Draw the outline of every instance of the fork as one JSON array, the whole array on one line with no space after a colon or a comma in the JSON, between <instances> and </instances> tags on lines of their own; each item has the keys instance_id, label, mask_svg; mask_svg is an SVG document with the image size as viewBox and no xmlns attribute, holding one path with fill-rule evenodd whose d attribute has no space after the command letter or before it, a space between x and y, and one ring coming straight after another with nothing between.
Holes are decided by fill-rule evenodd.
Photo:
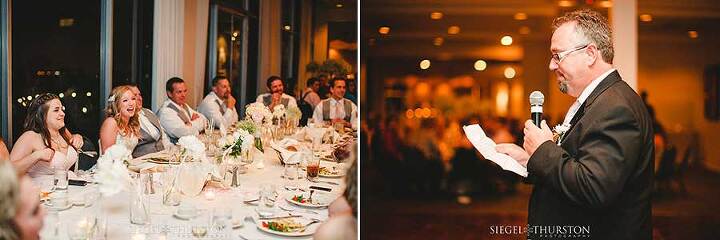
<instances>
[{"instance_id":1,"label":"fork","mask_svg":"<svg viewBox=\"0 0 720 240\"><path fill-rule=\"evenodd\" d=\"M312 221L306 224L300 228L299 227L299 232L304 232L307 228L309 226L315 223L319 223L322 222L322 221L318 219L313 218L311 219Z\"/></svg>"}]
</instances>

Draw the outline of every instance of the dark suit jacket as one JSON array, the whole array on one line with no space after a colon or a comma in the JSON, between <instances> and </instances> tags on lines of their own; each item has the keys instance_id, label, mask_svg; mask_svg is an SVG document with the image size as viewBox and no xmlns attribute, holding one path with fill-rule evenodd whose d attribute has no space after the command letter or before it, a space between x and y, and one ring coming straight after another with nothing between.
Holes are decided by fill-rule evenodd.
<instances>
[{"instance_id":1,"label":"dark suit jacket","mask_svg":"<svg viewBox=\"0 0 720 240\"><path fill-rule=\"evenodd\" d=\"M615 70L607 76L593 91L579 109L572 121L570 129L565 135L560 146L550 141L541 144L528 161L529 180L535 185L531 197L529 207L529 239L571 239L576 237L582 239L652 239L651 210L651 199L654 150L652 121L642 100L621 78ZM588 227L590 237L583 236L587 233L579 230L580 236L574 236L579 231L559 230L555 226L571 226ZM541 232L539 227L550 227Z\"/></svg>"}]
</instances>

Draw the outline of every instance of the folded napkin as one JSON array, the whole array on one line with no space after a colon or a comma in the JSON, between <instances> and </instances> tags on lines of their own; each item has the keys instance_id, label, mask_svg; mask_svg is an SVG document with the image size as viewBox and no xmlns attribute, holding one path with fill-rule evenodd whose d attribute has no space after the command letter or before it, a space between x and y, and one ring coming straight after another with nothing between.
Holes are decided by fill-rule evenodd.
<instances>
[{"instance_id":1,"label":"folded napkin","mask_svg":"<svg viewBox=\"0 0 720 240\"><path fill-rule=\"evenodd\" d=\"M310 150L306 145L302 144L296 140L291 138L286 138L276 143L273 143L271 147L276 150L281 154L283 162L286 164L296 164L300 163L303 158L303 154L310 152Z\"/></svg>"}]
</instances>

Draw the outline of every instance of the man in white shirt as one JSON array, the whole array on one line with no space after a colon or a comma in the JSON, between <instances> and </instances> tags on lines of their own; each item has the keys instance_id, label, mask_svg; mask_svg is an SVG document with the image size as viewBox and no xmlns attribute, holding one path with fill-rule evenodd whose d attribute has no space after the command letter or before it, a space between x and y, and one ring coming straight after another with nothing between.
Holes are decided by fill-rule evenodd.
<instances>
[{"instance_id":1,"label":"man in white shirt","mask_svg":"<svg viewBox=\"0 0 720 240\"><path fill-rule=\"evenodd\" d=\"M315 123L324 123L328 124L341 123L348 127L352 127L353 129L357 129L357 106L349 100L344 98L346 90L346 79L341 77L336 77L330 81L330 87L331 97L321 101L315 109L313 116Z\"/></svg>"},{"instance_id":2,"label":"man in white shirt","mask_svg":"<svg viewBox=\"0 0 720 240\"><path fill-rule=\"evenodd\" d=\"M221 128L221 126L227 127L238 121L238 114L235 107L236 100L231 94L231 89L229 81L225 76L217 76L212 81L212 90L202 101L198 107L198 112L202 113L206 118L212 120L213 124L215 128Z\"/></svg>"},{"instance_id":3,"label":"man in white shirt","mask_svg":"<svg viewBox=\"0 0 720 240\"><path fill-rule=\"evenodd\" d=\"M159 117L149 109L142 107L138 114L140 123L140 136L138 144L132 153L133 157L139 157L144 155L161 151L169 147L171 144L169 139L160 123ZM130 88L135 95L137 106L143 106L143 99L140 91L137 85L133 84L129 84Z\"/></svg>"},{"instance_id":4,"label":"man in white shirt","mask_svg":"<svg viewBox=\"0 0 720 240\"><path fill-rule=\"evenodd\" d=\"M267 79L266 84L270 92L268 93L262 94L257 97L256 102L262 103L266 106L272 111L275 106L279 104L284 105L286 109L289 107L296 107L297 103L294 97L291 96L284 93L284 82L280 77L276 76L272 76Z\"/></svg>"},{"instance_id":5,"label":"man in white shirt","mask_svg":"<svg viewBox=\"0 0 720 240\"><path fill-rule=\"evenodd\" d=\"M177 77L173 77L166 82L166 93L169 99L164 102L158 112L162 127L166 130L167 134L170 138L171 142L175 142L181 137L188 135L197 135L202 131L203 131L207 123L207 119L203 116L191 108L186 102L187 89L183 79Z\"/></svg>"}]
</instances>

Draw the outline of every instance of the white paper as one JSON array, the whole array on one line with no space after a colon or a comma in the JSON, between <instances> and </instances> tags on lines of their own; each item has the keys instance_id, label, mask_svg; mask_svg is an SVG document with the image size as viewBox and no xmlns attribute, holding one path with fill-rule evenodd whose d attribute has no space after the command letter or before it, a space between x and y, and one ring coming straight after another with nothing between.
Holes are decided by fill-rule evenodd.
<instances>
[{"instance_id":1,"label":"white paper","mask_svg":"<svg viewBox=\"0 0 720 240\"><path fill-rule=\"evenodd\" d=\"M526 177L528 176L527 168L523 166L507 154L497 152L495 148L496 147L496 143L486 135L482 129L478 124L463 126L463 129L467 137L476 149L487 159L499 165L502 169L513 172L521 176Z\"/></svg>"}]
</instances>

